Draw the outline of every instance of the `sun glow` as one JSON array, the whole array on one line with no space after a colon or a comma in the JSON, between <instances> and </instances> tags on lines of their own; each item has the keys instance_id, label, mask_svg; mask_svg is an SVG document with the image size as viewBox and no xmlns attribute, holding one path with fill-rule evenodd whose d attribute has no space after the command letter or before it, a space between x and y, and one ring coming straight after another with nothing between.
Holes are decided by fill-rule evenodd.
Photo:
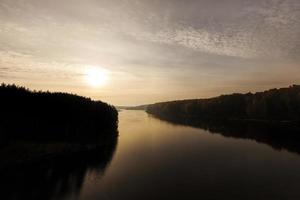
<instances>
[{"instance_id":1,"label":"sun glow","mask_svg":"<svg viewBox=\"0 0 300 200\"><path fill-rule=\"evenodd\" d=\"M85 79L87 83L91 86L96 87L104 86L107 83L108 75L107 71L99 67L95 66L89 66L86 70L85 75Z\"/></svg>"}]
</instances>

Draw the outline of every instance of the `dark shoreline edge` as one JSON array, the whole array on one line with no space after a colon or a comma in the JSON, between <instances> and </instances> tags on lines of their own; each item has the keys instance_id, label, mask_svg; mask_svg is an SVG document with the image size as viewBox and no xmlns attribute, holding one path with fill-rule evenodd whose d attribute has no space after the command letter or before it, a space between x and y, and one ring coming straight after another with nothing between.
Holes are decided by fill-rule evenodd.
<instances>
[{"instance_id":1,"label":"dark shoreline edge","mask_svg":"<svg viewBox=\"0 0 300 200\"><path fill-rule=\"evenodd\" d=\"M206 120L237 120L273 122L275 123L288 122L300 122L300 85L292 85L292 86L285 88L267 90L263 92L241 94L237 93L226 95L222 95L217 97L205 99L194 99L163 102L148 105L146 111L149 113L165 117L190 118L188 119L196 118Z\"/></svg>"},{"instance_id":2,"label":"dark shoreline edge","mask_svg":"<svg viewBox=\"0 0 300 200\"><path fill-rule=\"evenodd\" d=\"M0 169L9 166L34 162L45 159L50 159L60 157L67 157L86 152L90 152L110 145L114 143L118 136L118 112L115 107L106 103L99 101L95 101L89 98L67 93L57 93L37 91L32 91L23 87L12 85L1 84L0 89L0 97L1 101L0 106L1 113L0 118Z\"/></svg>"},{"instance_id":3,"label":"dark shoreline edge","mask_svg":"<svg viewBox=\"0 0 300 200\"><path fill-rule=\"evenodd\" d=\"M300 154L300 85L294 85L284 88L267 90L263 92L240 94L237 93L228 95L222 95L217 97L206 99L196 99L173 101L157 103L148 105L146 112L160 119L177 124L186 125L207 130L212 133L217 133L227 137L241 138L254 140L258 142L264 143L269 145L275 149L279 150L283 149Z\"/></svg>"}]
</instances>

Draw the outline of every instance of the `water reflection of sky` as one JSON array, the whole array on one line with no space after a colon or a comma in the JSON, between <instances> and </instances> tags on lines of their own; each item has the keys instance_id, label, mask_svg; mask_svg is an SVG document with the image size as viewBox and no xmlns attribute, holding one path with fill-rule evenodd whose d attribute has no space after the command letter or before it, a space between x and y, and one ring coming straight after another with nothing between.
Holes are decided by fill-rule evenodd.
<instances>
[{"instance_id":1,"label":"water reflection of sky","mask_svg":"<svg viewBox=\"0 0 300 200\"><path fill-rule=\"evenodd\" d=\"M169 199L244 199L292 199L300 196L297 187L300 183L300 158L297 154L274 150L271 146L251 140L240 139L225 137L219 134L212 134L201 129L170 124L151 117L142 111L121 111L120 116L120 134L118 147L112 163L100 181L90 181L86 179L81 195L81 199Z\"/></svg>"}]
</instances>

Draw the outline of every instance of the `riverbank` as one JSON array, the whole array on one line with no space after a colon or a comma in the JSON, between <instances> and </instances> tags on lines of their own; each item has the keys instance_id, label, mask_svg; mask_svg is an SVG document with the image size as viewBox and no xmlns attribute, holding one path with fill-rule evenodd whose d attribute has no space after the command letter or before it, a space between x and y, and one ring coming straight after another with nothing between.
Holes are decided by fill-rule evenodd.
<instances>
[{"instance_id":1,"label":"riverbank","mask_svg":"<svg viewBox=\"0 0 300 200\"><path fill-rule=\"evenodd\" d=\"M0 119L0 169L14 165L28 163L46 159L51 159L57 157L71 156L80 153L89 152L112 144L118 138L118 113L115 107L104 102L99 101L95 101L89 98L73 94L54 92L32 91L20 86L2 84L0 87L0 93L1 101L0 108L1 112Z\"/></svg>"},{"instance_id":2,"label":"riverbank","mask_svg":"<svg viewBox=\"0 0 300 200\"><path fill-rule=\"evenodd\" d=\"M286 88L272 89L263 92L240 94L239 93L224 95L217 97L205 99L195 99L164 102L152 104L147 107L147 112L154 115L166 118L198 119L207 120L242 120L249 121L272 122L300 122L300 85L294 85Z\"/></svg>"}]
</instances>

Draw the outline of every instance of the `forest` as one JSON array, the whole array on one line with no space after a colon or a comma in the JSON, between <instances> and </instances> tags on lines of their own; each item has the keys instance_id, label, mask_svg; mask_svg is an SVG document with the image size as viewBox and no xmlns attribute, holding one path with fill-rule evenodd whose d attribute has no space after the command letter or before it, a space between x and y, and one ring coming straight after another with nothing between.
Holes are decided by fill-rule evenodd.
<instances>
[{"instance_id":1,"label":"forest","mask_svg":"<svg viewBox=\"0 0 300 200\"><path fill-rule=\"evenodd\" d=\"M15 85L2 84L0 87L0 108L1 112L0 119L0 138L1 142L5 141L28 140L48 141L52 140L57 141L73 141L94 140L98 138L115 137L117 133L118 123L118 113L115 107L100 101L94 101L89 98L83 97L77 95L65 93L56 93L37 91L31 91L23 87L19 87Z\"/></svg>"},{"instance_id":2,"label":"forest","mask_svg":"<svg viewBox=\"0 0 300 200\"><path fill-rule=\"evenodd\" d=\"M146 111L151 114L167 119L181 119L185 120L194 119L242 120L273 121L279 121L284 122L288 121L299 122L300 118L300 85L293 85L286 88L272 89L262 92L241 94L237 93L228 95L222 95L218 97L203 99L182 100L166 102L156 103L148 106Z\"/></svg>"}]
</instances>

